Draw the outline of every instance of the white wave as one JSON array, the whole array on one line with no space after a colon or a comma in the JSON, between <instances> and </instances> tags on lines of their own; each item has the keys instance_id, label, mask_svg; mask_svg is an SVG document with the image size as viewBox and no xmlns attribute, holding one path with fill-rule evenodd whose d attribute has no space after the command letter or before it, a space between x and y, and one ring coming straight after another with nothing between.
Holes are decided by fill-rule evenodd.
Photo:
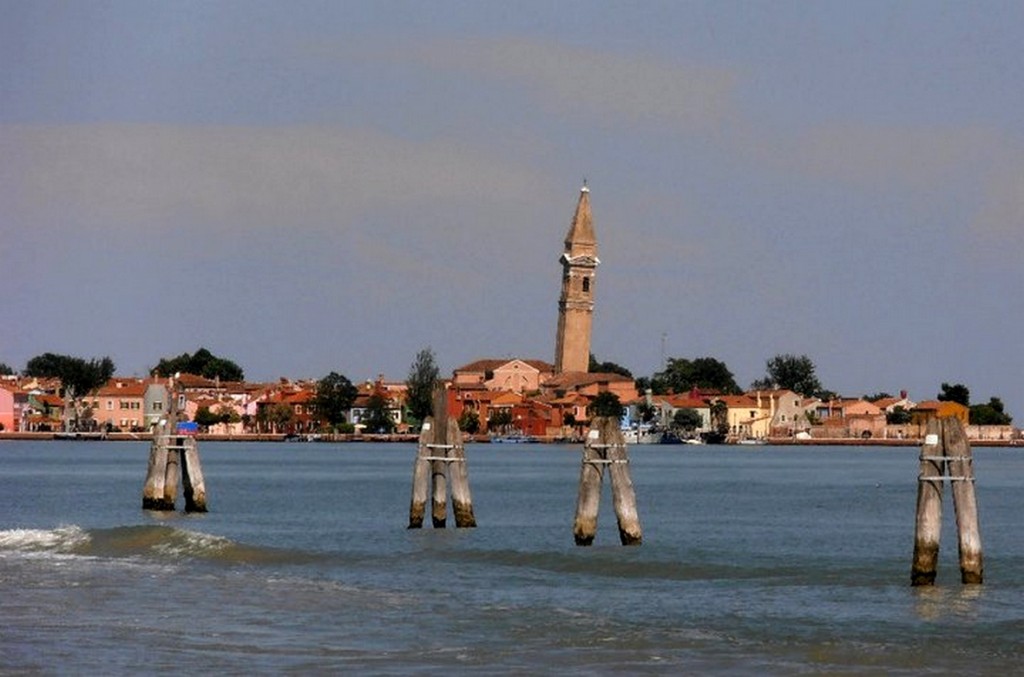
<instances>
[{"instance_id":1,"label":"white wave","mask_svg":"<svg viewBox=\"0 0 1024 677\"><path fill-rule=\"evenodd\" d=\"M91 537L85 530L76 525L68 525L52 529L12 529L0 531L0 551L46 552L67 553L89 542Z\"/></svg>"},{"instance_id":2,"label":"white wave","mask_svg":"<svg viewBox=\"0 0 1024 677\"><path fill-rule=\"evenodd\" d=\"M233 542L228 539L199 532L187 531L175 529L174 538L154 546L153 551L162 555L170 557L183 557L220 552L231 546Z\"/></svg>"}]
</instances>

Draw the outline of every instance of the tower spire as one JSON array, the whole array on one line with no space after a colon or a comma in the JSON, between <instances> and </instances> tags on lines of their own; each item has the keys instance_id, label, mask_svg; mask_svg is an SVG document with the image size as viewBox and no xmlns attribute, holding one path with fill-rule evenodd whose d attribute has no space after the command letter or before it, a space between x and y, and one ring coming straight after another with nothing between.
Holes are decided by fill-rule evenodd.
<instances>
[{"instance_id":1,"label":"tower spire","mask_svg":"<svg viewBox=\"0 0 1024 677\"><path fill-rule=\"evenodd\" d=\"M555 372L587 372L589 365L591 329L593 308L594 280L597 266L600 262L597 256L597 246L589 199L589 190L584 179L575 212L564 242L564 251L560 259L563 267L562 288L559 303L559 315L556 341Z\"/></svg>"}]
</instances>

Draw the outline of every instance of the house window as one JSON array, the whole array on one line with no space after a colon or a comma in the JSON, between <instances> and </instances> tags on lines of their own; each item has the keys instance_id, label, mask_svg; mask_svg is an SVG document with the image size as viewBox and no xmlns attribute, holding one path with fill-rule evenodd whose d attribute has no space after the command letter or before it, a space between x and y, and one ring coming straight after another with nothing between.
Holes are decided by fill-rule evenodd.
<instances>
[{"instance_id":1,"label":"house window","mask_svg":"<svg viewBox=\"0 0 1024 677\"><path fill-rule=\"evenodd\" d=\"M107 400L106 403L106 408L109 412L113 410L113 401L111 400Z\"/></svg>"}]
</instances>

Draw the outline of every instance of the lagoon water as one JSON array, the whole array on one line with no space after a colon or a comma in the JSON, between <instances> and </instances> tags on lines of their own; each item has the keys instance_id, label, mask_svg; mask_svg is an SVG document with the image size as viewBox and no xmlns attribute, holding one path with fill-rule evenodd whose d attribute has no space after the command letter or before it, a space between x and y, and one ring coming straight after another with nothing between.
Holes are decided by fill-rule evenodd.
<instances>
[{"instance_id":1,"label":"lagoon water","mask_svg":"<svg viewBox=\"0 0 1024 677\"><path fill-rule=\"evenodd\" d=\"M189 672L414 674L465 673L994 674L1018 672L1024 658L1024 454L1011 450L975 449L981 528L986 559L985 586L960 586L948 489L938 585L928 590L909 587L917 470L917 449L653 446L629 449L645 543L628 549L619 545L609 490L606 485L595 546L578 549L571 533L581 455L578 446L469 445L467 454L478 529L406 530L414 445L201 443L210 509L206 515L152 514L139 509L149 447L146 443L0 442L0 672L90 673Z\"/></svg>"}]
</instances>

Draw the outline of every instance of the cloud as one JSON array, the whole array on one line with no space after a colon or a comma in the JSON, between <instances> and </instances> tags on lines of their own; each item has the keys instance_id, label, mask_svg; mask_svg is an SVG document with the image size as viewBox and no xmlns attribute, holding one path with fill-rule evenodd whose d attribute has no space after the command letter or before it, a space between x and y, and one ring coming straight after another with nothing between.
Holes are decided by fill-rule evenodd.
<instances>
[{"instance_id":1,"label":"cloud","mask_svg":"<svg viewBox=\"0 0 1024 677\"><path fill-rule=\"evenodd\" d=\"M964 169L985 166L1001 144L1000 135L992 130L976 128L876 125L847 120L823 122L787 136L769 129L748 126L745 132L735 136L737 152L756 158L762 164L797 173L802 176L870 189L924 189L959 176Z\"/></svg>"},{"instance_id":2,"label":"cloud","mask_svg":"<svg viewBox=\"0 0 1024 677\"><path fill-rule=\"evenodd\" d=\"M732 95L737 78L730 69L690 64L672 63L650 57L619 54L521 38L433 42L396 54L439 70L466 72L487 78L515 83L527 89L535 102L550 111L572 118L609 123L621 121L657 124L689 132L717 130L733 113Z\"/></svg>"},{"instance_id":3,"label":"cloud","mask_svg":"<svg viewBox=\"0 0 1024 677\"><path fill-rule=\"evenodd\" d=\"M500 190L504 194L527 195L542 188L541 180L530 171L476 148L445 140L414 142L372 131L322 127L250 127L141 124L98 124L94 125L0 125L0 153L5 159L0 175L4 217L8 224L34 228L49 224L67 227L69 219L82 226L129 232L191 225L208 229L211 225L243 232L255 229L328 227L342 225L373 209L459 202Z\"/></svg>"},{"instance_id":4,"label":"cloud","mask_svg":"<svg viewBox=\"0 0 1024 677\"><path fill-rule=\"evenodd\" d=\"M997 258L1007 258L1015 264L1019 262L1024 245L1024 164L1011 162L994 169L987 180L984 200L970 225L971 240L976 252Z\"/></svg>"}]
</instances>

